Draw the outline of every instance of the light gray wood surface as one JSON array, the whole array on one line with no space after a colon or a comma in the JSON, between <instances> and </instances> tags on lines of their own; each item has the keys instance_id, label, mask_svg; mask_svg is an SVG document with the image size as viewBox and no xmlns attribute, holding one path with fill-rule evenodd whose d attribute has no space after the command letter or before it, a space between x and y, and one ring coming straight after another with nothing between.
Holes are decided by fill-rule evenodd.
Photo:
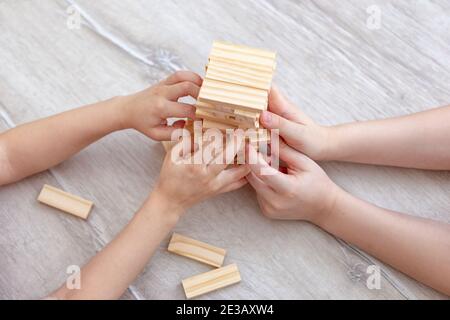
<instances>
[{"instance_id":1,"label":"light gray wood surface","mask_svg":"<svg viewBox=\"0 0 450 320\"><path fill-rule=\"evenodd\" d=\"M276 50L279 54L276 84L307 113L320 123L330 124L400 115L450 103L450 5L445 1L370 0L332 1L208 1L68 0L16 1L0 1L0 131L28 121L117 95L129 93L148 86L174 70L186 67L202 74L212 40L219 39ZM13 185L0 188L0 299L41 298L66 280L66 266L84 263L121 230L148 194L157 178L164 153L160 145L134 132L118 132L104 139L57 167ZM176 227L177 232L229 249L225 263L237 262L241 270L243 281L238 285L206 295L203 299L231 298L238 299L328 299L440 299L444 296L383 264L370 256L307 223L269 221L260 214L253 191L248 188L210 200L191 209ZM450 173L434 172L338 163L322 164L329 175L349 192L383 207L450 222ZM166 252L168 238L160 247L146 269L123 297L129 299L168 299L185 298L180 283L183 278L208 270L206 266ZM37 195L44 182L93 200L96 205L87 223L36 203ZM365 284L367 266L374 263L382 266L381 290L369 290ZM374 4L381 9L381 30L368 30L366 8ZM66 24L70 5L82 13L82 29L70 30Z\"/></svg>"}]
</instances>

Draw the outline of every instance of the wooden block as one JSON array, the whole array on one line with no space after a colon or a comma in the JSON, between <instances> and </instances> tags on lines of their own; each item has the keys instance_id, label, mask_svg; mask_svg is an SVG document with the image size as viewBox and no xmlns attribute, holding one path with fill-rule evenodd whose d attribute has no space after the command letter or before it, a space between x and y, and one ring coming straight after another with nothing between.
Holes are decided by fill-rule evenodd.
<instances>
[{"instance_id":1,"label":"wooden block","mask_svg":"<svg viewBox=\"0 0 450 320\"><path fill-rule=\"evenodd\" d=\"M234 113L236 108L233 105L232 107L223 105L220 103L213 103L204 101L200 96L197 100L196 105L197 108L201 108L205 110L218 111L230 114Z\"/></svg>"},{"instance_id":2,"label":"wooden block","mask_svg":"<svg viewBox=\"0 0 450 320\"><path fill-rule=\"evenodd\" d=\"M268 66L270 67L264 66L256 65L238 61L226 59L221 57L216 56L214 57L209 57L209 62L208 64L212 62L219 62L227 64L232 64L236 66L243 67L262 72L267 73L273 73L275 69L274 67ZM276 67L276 62L275 65Z\"/></svg>"},{"instance_id":3,"label":"wooden block","mask_svg":"<svg viewBox=\"0 0 450 320\"><path fill-rule=\"evenodd\" d=\"M222 41L217 41L217 40L213 42L213 47L216 48L224 50L237 52L250 55L259 56L267 58L274 60L276 59L276 53L272 51L256 48L242 45L238 45Z\"/></svg>"},{"instance_id":4,"label":"wooden block","mask_svg":"<svg viewBox=\"0 0 450 320\"><path fill-rule=\"evenodd\" d=\"M252 120L253 121L259 120L260 113L258 112L248 111L237 109L235 109L234 112L235 115L238 116L244 117Z\"/></svg>"},{"instance_id":5,"label":"wooden block","mask_svg":"<svg viewBox=\"0 0 450 320\"><path fill-rule=\"evenodd\" d=\"M187 298L190 299L215 290L240 282L241 280L240 274L236 264L232 264L201 274L182 280L182 284Z\"/></svg>"},{"instance_id":6,"label":"wooden block","mask_svg":"<svg viewBox=\"0 0 450 320\"><path fill-rule=\"evenodd\" d=\"M197 107L196 112L196 117L201 119L205 119L213 121L218 121L232 125L238 125L239 123L228 117L233 116L235 115L226 112L222 112L217 110L212 110L204 109Z\"/></svg>"},{"instance_id":7,"label":"wooden block","mask_svg":"<svg viewBox=\"0 0 450 320\"><path fill-rule=\"evenodd\" d=\"M205 78L203 82L202 87L204 87L213 90L218 90L222 91L226 93L236 93L244 95L255 100L261 101L266 101L268 96L268 91L256 88L253 88L236 84L226 82L207 78Z\"/></svg>"},{"instance_id":8,"label":"wooden block","mask_svg":"<svg viewBox=\"0 0 450 320\"><path fill-rule=\"evenodd\" d=\"M264 50L231 44L215 41L213 44L210 55L210 59L221 58L233 61L244 63L248 65L262 66L274 70L276 65L275 62L276 54L272 52Z\"/></svg>"},{"instance_id":9,"label":"wooden block","mask_svg":"<svg viewBox=\"0 0 450 320\"><path fill-rule=\"evenodd\" d=\"M217 108L219 102L225 109L232 110L237 108L252 111L267 110L268 98L269 94L267 90L258 89L224 82L212 79L205 78L198 97L197 105L208 108Z\"/></svg>"},{"instance_id":10,"label":"wooden block","mask_svg":"<svg viewBox=\"0 0 450 320\"><path fill-rule=\"evenodd\" d=\"M264 77L260 76L251 75L247 74L227 68L218 67L211 64L208 68L205 79L211 79L229 83L236 84L253 88L269 91L271 86L272 80L271 74L269 77L265 76Z\"/></svg>"},{"instance_id":11,"label":"wooden block","mask_svg":"<svg viewBox=\"0 0 450 320\"><path fill-rule=\"evenodd\" d=\"M267 90L258 89L231 83L205 78L203 82L202 87L219 90L229 93L237 93L244 94L254 99L258 99L267 100L268 92Z\"/></svg>"},{"instance_id":12,"label":"wooden block","mask_svg":"<svg viewBox=\"0 0 450 320\"><path fill-rule=\"evenodd\" d=\"M235 110L233 113L225 112L220 111L215 109L208 109L202 108L197 106L196 113L196 117L213 121L216 121L231 125L233 125L243 129L254 128L260 124L257 122L256 117L250 117L243 115L235 114Z\"/></svg>"},{"instance_id":13,"label":"wooden block","mask_svg":"<svg viewBox=\"0 0 450 320\"><path fill-rule=\"evenodd\" d=\"M227 70L239 73L245 75L271 79L273 78L274 70L265 70L255 69L254 67L244 64L238 64L234 62L229 60L213 59L209 59L209 61L206 70L207 71L209 67L213 67L219 69Z\"/></svg>"},{"instance_id":14,"label":"wooden block","mask_svg":"<svg viewBox=\"0 0 450 320\"><path fill-rule=\"evenodd\" d=\"M37 200L42 203L84 219L87 219L90 212L93 206L93 202L71 194L56 188L45 184Z\"/></svg>"},{"instance_id":15,"label":"wooden block","mask_svg":"<svg viewBox=\"0 0 450 320\"><path fill-rule=\"evenodd\" d=\"M216 121L205 119L203 121L203 129L214 129L212 128L218 129L224 131L228 129L236 129L237 127L233 125L223 123Z\"/></svg>"},{"instance_id":16,"label":"wooden block","mask_svg":"<svg viewBox=\"0 0 450 320\"><path fill-rule=\"evenodd\" d=\"M176 233L174 233L169 244L168 249L169 252L172 252L192 259L215 267L221 267L223 263L226 254L226 250L218 247L213 246L203 242L186 237Z\"/></svg>"},{"instance_id":17,"label":"wooden block","mask_svg":"<svg viewBox=\"0 0 450 320\"><path fill-rule=\"evenodd\" d=\"M263 102L249 98L245 99L231 96L224 92L217 93L210 90L205 89L201 87L199 97L204 101L211 103L215 105L216 102L220 102L221 104L226 105L230 108L235 108L238 106L241 108L253 110L258 110L262 111L267 109L267 102Z\"/></svg>"}]
</instances>

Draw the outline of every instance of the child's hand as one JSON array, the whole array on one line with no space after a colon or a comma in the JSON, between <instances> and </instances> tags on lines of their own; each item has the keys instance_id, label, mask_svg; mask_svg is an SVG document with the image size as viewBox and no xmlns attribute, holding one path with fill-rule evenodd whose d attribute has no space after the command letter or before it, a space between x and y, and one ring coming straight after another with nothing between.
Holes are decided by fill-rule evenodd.
<instances>
[{"instance_id":1,"label":"child's hand","mask_svg":"<svg viewBox=\"0 0 450 320\"><path fill-rule=\"evenodd\" d=\"M184 126L184 120L178 121L171 126L167 125L167 118L187 118L194 119L195 115L195 107L189 104L182 103L178 102L179 98L190 96L194 98L198 96L202 80L200 76L192 72L186 71L181 71L175 73L159 83L147 89L132 95L125 97L124 112L124 128L133 128L155 140L162 141L170 141L172 132L176 129Z\"/></svg>"},{"instance_id":2,"label":"child's hand","mask_svg":"<svg viewBox=\"0 0 450 320\"><path fill-rule=\"evenodd\" d=\"M269 100L269 111L265 112L261 115L261 124L268 129L279 129L279 134L290 146L316 160L327 160L328 152L333 143L329 128L317 125L315 122L303 113L294 105L283 96L276 87L273 87L270 93Z\"/></svg>"},{"instance_id":3,"label":"child's hand","mask_svg":"<svg viewBox=\"0 0 450 320\"><path fill-rule=\"evenodd\" d=\"M249 146L249 159L257 159L256 164L250 164L251 172L247 177L247 179L257 192L257 196L262 212L268 217L273 219L294 220L306 220L317 224L332 211L336 196L340 189L330 180L326 174L314 161L280 141L279 158L287 164L287 174L281 172L269 166L269 165L260 154L256 154L256 150Z\"/></svg>"},{"instance_id":4,"label":"child's hand","mask_svg":"<svg viewBox=\"0 0 450 320\"><path fill-rule=\"evenodd\" d=\"M230 167L226 164L216 164L218 159L223 159L224 155L236 154L243 147L243 143L236 139L234 144L228 143L221 154L217 155L209 164L192 164L195 157L199 151L190 154L185 157L181 157L176 151L180 149L176 146L168 153L164 161L159 179L152 196L156 196L169 204L175 212L183 213L188 208L202 201L219 194L229 192L240 188L247 183L245 177L250 171L249 167L245 165L236 166L232 165Z\"/></svg>"}]
</instances>

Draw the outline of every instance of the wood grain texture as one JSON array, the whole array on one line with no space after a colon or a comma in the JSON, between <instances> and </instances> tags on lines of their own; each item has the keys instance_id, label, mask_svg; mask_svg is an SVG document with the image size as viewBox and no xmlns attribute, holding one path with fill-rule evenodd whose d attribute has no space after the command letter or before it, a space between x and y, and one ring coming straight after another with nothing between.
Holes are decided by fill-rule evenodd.
<instances>
[{"instance_id":1,"label":"wood grain texture","mask_svg":"<svg viewBox=\"0 0 450 320\"><path fill-rule=\"evenodd\" d=\"M236 264L232 264L222 267L197 275L190 277L181 281L187 298L190 299L210 292L216 290L235 284L241 281L239 270Z\"/></svg>"},{"instance_id":2,"label":"wood grain texture","mask_svg":"<svg viewBox=\"0 0 450 320\"><path fill-rule=\"evenodd\" d=\"M450 40L449 25L450 7L443 1L421 1L414 5L408 0L351 0L336 5L335 1L273 1L122 1L118 0L36 1L0 1L0 117L1 129L88 103L141 89L178 68L188 68L203 74L212 41L218 39L278 51L275 83L302 109L320 123L331 124L406 114L449 103L450 99ZM52 170L0 189L0 298L39 298L52 291L65 280L67 265L84 263L119 232L146 197L158 175L164 152L162 146L134 132L119 132L93 145L75 157ZM203 299L273 299L355 298L364 299L445 298L444 296L377 261L373 258L307 223L270 221L261 216L253 191L247 188L210 200L191 209L174 230L228 249L225 265L236 261L243 279L240 284L202 296ZM432 172L327 162L324 167L333 180L353 194L383 207L450 222L450 173ZM166 253L167 238L125 297L143 299L185 298L179 280L210 269L197 263L188 264L185 259ZM53 209L34 203L42 184L49 183L72 193L85 195L97 204L88 222L58 214ZM383 268L382 290L368 290L365 284L367 266L375 262ZM79 31L66 28L66 10L70 3L82 10L85 24ZM366 7L377 4L383 13L381 30L368 30Z\"/></svg>"},{"instance_id":3,"label":"wood grain texture","mask_svg":"<svg viewBox=\"0 0 450 320\"><path fill-rule=\"evenodd\" d=\"M217 247L207 243L174 233L169 243L168 247L168 251L215 267L221 267L223 263L226 254L226 250L222 248Z\"/></svg>"},{"instance_id":4,"label":"wood grain texture","mask_svg":"<svg viewBox=\"0 0 450 320\"><path fill-rule=\"evenodd\" d=\"M37 199L40 202L62 211L79 217L83 219L87 219L91 211L93 206L93 202L82 198L78 196L70 194L64 191L54 187L45 184L42 189Z\"/></svg>"}]
</instances>

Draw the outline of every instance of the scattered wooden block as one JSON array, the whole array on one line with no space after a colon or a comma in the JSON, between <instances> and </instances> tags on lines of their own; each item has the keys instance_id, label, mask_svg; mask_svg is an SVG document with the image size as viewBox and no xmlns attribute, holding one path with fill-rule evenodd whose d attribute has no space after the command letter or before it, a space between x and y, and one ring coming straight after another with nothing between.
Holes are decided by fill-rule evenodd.
<instances>
[{"instance_id":1,"label":"scattered wooden block","mask_svg":"<svg viewBox=\"0 0 450 320\"><path fill-rule=\"evenodd\" d=\"M43 188L37 199L40 202L70 214L74 215L83 219L87 219L91 210L93 206L93 202L71 194L56 188L45 184Z\"/></svg>"},{"instance_id":2,"label":"scattered wooden block","mask_svg":"<svg viewBox=\"0 0 450 320\"><path fill-rule=\"evenodd\" d=\"M193 298L212 291L237 283L241 281L240 273L236 264L232 264L211 271L188 278L182 281L182 283L187 299Z\"/></svg>"},{"instance_id":3,"label":"scattered wooden block","mask_svg":"<svg viewBox=\"0 0 450 320\"><path fill-rule=\"evenodd\" d=\"M179 255L184 256L203 263L216 267L221 267L223 263L226 254L226 250L203 242L186 237L176 233L174 233L171 239L168 247L168 251Z\"/></svg>"}]
</instances>

